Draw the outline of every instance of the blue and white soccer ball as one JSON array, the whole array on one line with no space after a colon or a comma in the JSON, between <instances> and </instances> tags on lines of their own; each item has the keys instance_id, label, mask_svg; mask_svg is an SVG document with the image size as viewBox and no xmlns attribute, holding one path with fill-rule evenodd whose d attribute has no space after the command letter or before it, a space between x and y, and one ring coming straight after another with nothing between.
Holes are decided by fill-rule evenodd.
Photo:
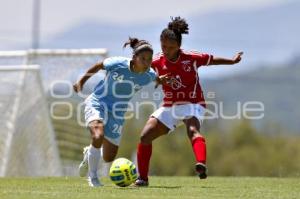
<instances>
[{"instance_id":1,"label":"blue and white soccer ball","mask_svg":"<svg viewBox=\"0 0 300 199\"><path fill-rule=\"evenodd\" d=\"M115 160L114 161L111 166L110 171L110 177L114 184L118 185L116 186L125 187L131 185L137 178L136 166L129 160L125 158L119 158Z\"/></svg>"}]
</instances>

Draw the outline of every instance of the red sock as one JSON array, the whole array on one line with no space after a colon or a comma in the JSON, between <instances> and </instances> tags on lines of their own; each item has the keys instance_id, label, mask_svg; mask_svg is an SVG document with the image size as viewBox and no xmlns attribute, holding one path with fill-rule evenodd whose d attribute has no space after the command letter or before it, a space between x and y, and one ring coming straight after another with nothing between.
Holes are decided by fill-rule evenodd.
<instances>
[{"instance_id":1,"label":"red sock","mask_svg":"<svg viewBox=\"0 0 300 199\"><path fill-rule=\"evenodd\" d=\"M138 146L137 151L137 153L138 169L140 176L140 178L144 180L148 180L148 178L149 164L152 152L152 144L148 145L140 143Z\"/></svg>"},{"instance_id":2,"label":"red sock","mask_svg":"<svg viewBox=\"0 0 300 199\"><path fill-rule=\"evenodd\" d=\"M206 147L205 138L203 137L196 137L196 138L192 140L192 145L195 157L197 162L200 162L205 164L206 162Z\"/></svg>"}]
</instances>

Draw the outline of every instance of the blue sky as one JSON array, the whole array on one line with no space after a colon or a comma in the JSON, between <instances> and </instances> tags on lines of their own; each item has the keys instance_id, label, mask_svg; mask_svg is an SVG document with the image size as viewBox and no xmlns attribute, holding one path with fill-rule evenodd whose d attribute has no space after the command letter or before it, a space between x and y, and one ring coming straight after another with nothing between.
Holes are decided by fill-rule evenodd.
<instances>
[{"instance_id":1,"label":"blue sky","mask_svg":"<svg viewBox=\"0 0 300 199\"><path fill-rule=\"evenodd\" d=\"M287 2L289 0L221 0L187 0L183 1L167 0L153 0L149 1L133 0L111 0L107 1L97 0L41 0L41 33L44 40L50 39L56 35L63 32L85 20L90 20L102 22L109 22L117 24L130 23L144 23L164 19L167 17L179 15L184 16L189 16L201 13L207 13L211 12L237 9L241 10L255 9L274 5ZM26 46L30 47L32 16L32 7L34 0L0 0L0 50L14 50L20 46Z\"/></svg>"}]
</instances>

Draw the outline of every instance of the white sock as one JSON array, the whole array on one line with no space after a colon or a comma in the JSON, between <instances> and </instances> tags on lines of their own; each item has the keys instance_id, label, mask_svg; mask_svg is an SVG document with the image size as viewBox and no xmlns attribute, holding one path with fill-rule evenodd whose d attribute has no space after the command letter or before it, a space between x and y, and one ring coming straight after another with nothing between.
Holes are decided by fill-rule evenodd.
<instances>
[{"instance_id":1,"label":"white sock","mask_svg":"<svg viewBox=\"0 0 300 199\"><path fill-rule=\"evenodd\" d=\"M95 147L91 145L88 152L88 161L89 173L89 177L94 178L98 177L97 172L100 159L100 148L95 148Z\"/></svg>"},{"instance_id":2,"label":"white sock","mask_svg":"<svg viewBox=\"0 0 300 199\"><path fill-rule=\"evenodd\" d=\"M101 147L100 150L100 156L103 157L103 147Z\"/></svg>"}]
</instances>

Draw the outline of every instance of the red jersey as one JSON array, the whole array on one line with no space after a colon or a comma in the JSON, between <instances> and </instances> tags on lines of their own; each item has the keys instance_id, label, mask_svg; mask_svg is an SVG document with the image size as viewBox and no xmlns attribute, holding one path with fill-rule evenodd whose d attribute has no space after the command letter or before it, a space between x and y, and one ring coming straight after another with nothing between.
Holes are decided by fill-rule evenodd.
<instances>
[{"instance_id":1,"label":"red jersey","mask_svg":"<svg viewBox=\"0 0 300 199\"><path fill-rule=\"evenodd\" d=\"M179 56L177 61L173 62L169 61L164 57L163 53L158 54L153 60L152 64L152 68L156 71L158 76L170 73L171 79L170 84L162 86L164 94L164 102L163 106L171 106L175 104L199 103L205 107L205 101L199 80L197 69L201 66L209 64L211 59L212 59L212 55L199 53L192 51L186 51L180 50Z\"/></svg>"}]
</instances>

